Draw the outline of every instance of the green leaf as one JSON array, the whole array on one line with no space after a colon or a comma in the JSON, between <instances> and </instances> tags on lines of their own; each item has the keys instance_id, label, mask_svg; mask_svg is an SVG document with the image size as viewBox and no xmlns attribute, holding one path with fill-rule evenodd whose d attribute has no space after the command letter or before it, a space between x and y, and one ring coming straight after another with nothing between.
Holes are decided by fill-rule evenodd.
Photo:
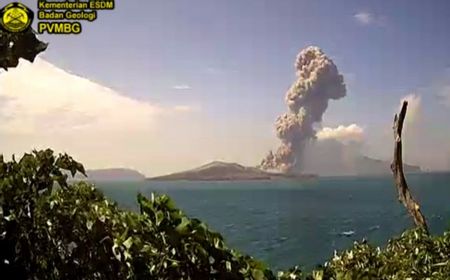
<instances>
[{"instance_id":1,"label":"green leaf","mask_svg":"<svg viewBox=\"0 0 450 280\"><path fill-rule=\"evenodd\" d=\"M86 226L88 230L91 230L93 226L93 222L89 220L86 222Z\"/></svg>"},{"instance_id":2,"label":"green leaf","mask_svg":"<svg viewBox=\"0 0 450 280\"><path fill-rule=\"evenodd\" d=\"M132 237L129 237L129 238L125 240L123 244L125 247L125 248L129 249L132 245L133 244L133 240Z\"/></svg>"},{"instance_id":3,"label":"green leaf","mask_svg":"<svg viewBox=\"0 0 450 280\"><path fill-rule=\"evenodd\" d=\"M182 234L184 234L188 232L189 230L190 221L187 217L183 217L180 224L175 228L176 231Z\"/></svg>"},{"instance_id":4,"label":"green leaf","mask_svg":"<svg viewBox=\"0 0 450 280\"><path fill-rule=\"evenodd\" d=\"M162 222L164 219L164 213L161 211L157 211L156 214L156 225L159 226Z\"/></svg>"},{"instance_id":5,"label":"green leaf","mask_svg":"<svg viewBox=\"0 0 450 280\"><path fill-rule=\"evenodd\" d=\"M231 272L230 271L232 270L231 265L232 264L228 261L226 261L226 267L227 271Z\"/></svg>"},{"instance_id":6,"label":"green leaf","mask_svg":"<svg viewBox=\"0 0 450 280\"><path fill-rule=\"evenodd\" d=\"M263 272L263 271L257 269L253 269L252 272L252 276L254 280L265 280L265 276Z\"/></svg>"}]
</instances>

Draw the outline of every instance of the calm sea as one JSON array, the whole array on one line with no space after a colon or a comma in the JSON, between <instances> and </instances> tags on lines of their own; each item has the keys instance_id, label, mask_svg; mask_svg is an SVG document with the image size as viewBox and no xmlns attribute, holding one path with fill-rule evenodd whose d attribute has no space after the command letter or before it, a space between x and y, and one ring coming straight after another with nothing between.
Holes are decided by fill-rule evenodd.
<instances>
[{"instance_id":1,"label":"calm sea","mask_svg":"<svg viewBox=\"0 0 450 280\"><path fill-rule=\"evenodd\" d=\"M214 230L221 232L230 246L264 261L274 269L282 269L299 264L307 269L328 259L335 250L340 250L350 246L354 240L368 239L372 244L383 246L389 237L399 234L411 225L411 221L405 210L396 198L396 193L391 176L379 177L330 177L308 182L282 181L252 182L103 182L96 183L104 193L124 207L137 210L136 193L149 194L153 192L168 194L174 199L178 207L185 211L189 216L198 218L205 222ZM412 174L407 177L412 192L421 204L432 232L438 234L449 228L450 216L450 172L449 173Z\"/></svg>"}]
</instances>

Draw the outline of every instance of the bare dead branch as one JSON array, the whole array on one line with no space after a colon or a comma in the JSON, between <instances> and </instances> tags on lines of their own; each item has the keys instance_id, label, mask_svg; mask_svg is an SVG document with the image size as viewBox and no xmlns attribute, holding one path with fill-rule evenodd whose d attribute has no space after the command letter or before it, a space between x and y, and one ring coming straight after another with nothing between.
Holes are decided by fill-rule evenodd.
<instances>
[{"instance_id":1,"label":"bare dead branch","mask_svg":"<svg viewBox=\"0 0 450 280\"><path fill-rule=\"evenodd\" d=\"M396 186L398 193L398 199L407 209L407 210L412 217L416 226L424 229L428 234L428 227L425 218L420 210L420 206L412 196L410 192L405 178L403 169L402 150L402 133L403 125L406 114L408 102L404 101L399 115L396 114L394 118L394 127L393 125L395 143L394 150L394 156L393 161L391 165L391 169L393 173Z\"/></svg>"}]
</instances>

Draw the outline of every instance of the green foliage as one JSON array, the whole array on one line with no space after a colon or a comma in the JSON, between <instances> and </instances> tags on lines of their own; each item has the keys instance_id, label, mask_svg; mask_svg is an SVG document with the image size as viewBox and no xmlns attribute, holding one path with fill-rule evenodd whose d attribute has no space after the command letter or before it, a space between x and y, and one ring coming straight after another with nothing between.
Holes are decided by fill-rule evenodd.
<instances>
[{"instance_id":1,"label":"green foliage","mask_svg":"<svg viewBox=\"0 0 450 280\"><path fill-rule=\"evenodd\" d=\"M364 242L355 243L352 248L337 255L326 265L325 274L331 279L448 279L450 272L450 265L449 261L450 251L450 233L446 232L441 236L430 236L420 229L415 229L404 232L399 238L391 239L385 249L376 248Z\"/></svg>"},{"instance_id":2,"label":"green foliage","mask_svg":"<svg viewBox=\"0 0 450 280\"><path fill-rule=\"evenodd\" d=\"M67 181L68 174L85 173L83 166L67 155L56 155L50 150L27 153L20 159L7 162L0 155L0 271L5 275L13 275L13 279L201 279L309 280L392 279L447 279L450 274L450 232L436 237L429 236L419 229L408 231L398 238L392 239L384 249L376 248L364 241L355 243L353 247L334 256L329 262L308 274L303 273L299 267L294 267L275 276L264 264L227 247L221 235L211 230L199 220L190 218L175 206L173 201L166 195L151 195L149 199L139 193L137 200L140 207L140 213L125 211L109 200L91 184L80 182L70 186Z\"/></svg>"},{"instance_id":3,"label":"green foliage","mask_svg":"<svg viewBox=\"0 0 450 280\"><path fill-rule=\"evenodd\" d=\"M57 184L64 189L68 188L67 175L63 171L85 173L83 166L65 154L56 156L50 149L42 151L34 151L30 154L26 154L17 162L14 157L11 162L5 162L3 156L0 156L0 271L10 270L20 274L35 270L34 266L38 256L34 250L40 237L40 232L42 225L39 220L38 204L42 198L47 197L52 193L53 187Z\"/></svg>"}]
</instances>

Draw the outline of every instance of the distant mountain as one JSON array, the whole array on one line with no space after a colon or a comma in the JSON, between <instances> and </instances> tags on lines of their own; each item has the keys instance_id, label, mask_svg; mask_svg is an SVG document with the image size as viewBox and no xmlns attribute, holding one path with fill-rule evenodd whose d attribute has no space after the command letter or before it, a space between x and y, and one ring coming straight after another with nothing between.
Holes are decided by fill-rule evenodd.
<instances>
[{"instance_id":1,"label":"distant mountain","mask_svg":"<svg viewBox=\"0 0 450 280\"><path fill-rule=\"evenodd\" d=\"M231 163L215 161L191 170L150 178L149 180L165 181L176 180L203 181L228 181L251 180L270 180L283 178L296 179L304 179L314 177L313 175L301 175L273 173L266 172L254 167L246 167L236 163Z\"/></svg>"},{"instance_id":2,"label":"distant mountain","mask_svg":"<svg viewBox=\"0 0 450 280\"><path fill-rule=\"evenodd\" d=\"M376 175L391 174L391 170L390 167L391 163L387 161L373 159L369 157L365 156L361 156L356 159L355 169L356 175ZM416 173L422 171L420 167L414 165L404 164L403 167L405 173Z\"/></svg>"},{"instance_id":3,"label":"distant mountain","mask_svg":"<svg viewBox=\"0 0 450 280\"><path fill-rule=\"evenodd\" d=\"M392 175L390 168L391 163L390 160L380 160L369 157L363 154L364 149L363 144L358 142L342 143L334 139L314 141L308 145L304 152L301 164L302 170L306 173L317 174L321 176L365 176ZM404 164L404 173L421 172L420 166Z\"/></svg>"},{"instance_id":4,"label":"distant mountain","mask_svg":"<svg viewBox=\"0 0 450 280\"><path fill-rule=\"evenodd\" d=\"M140 181L145 180L145 176L139 172L135 170L123 168L110 168L106 169L95 169L86 171L88 178L78 174L75 176L75 180L101 181Z\"/></svg>"}]
</instances>

